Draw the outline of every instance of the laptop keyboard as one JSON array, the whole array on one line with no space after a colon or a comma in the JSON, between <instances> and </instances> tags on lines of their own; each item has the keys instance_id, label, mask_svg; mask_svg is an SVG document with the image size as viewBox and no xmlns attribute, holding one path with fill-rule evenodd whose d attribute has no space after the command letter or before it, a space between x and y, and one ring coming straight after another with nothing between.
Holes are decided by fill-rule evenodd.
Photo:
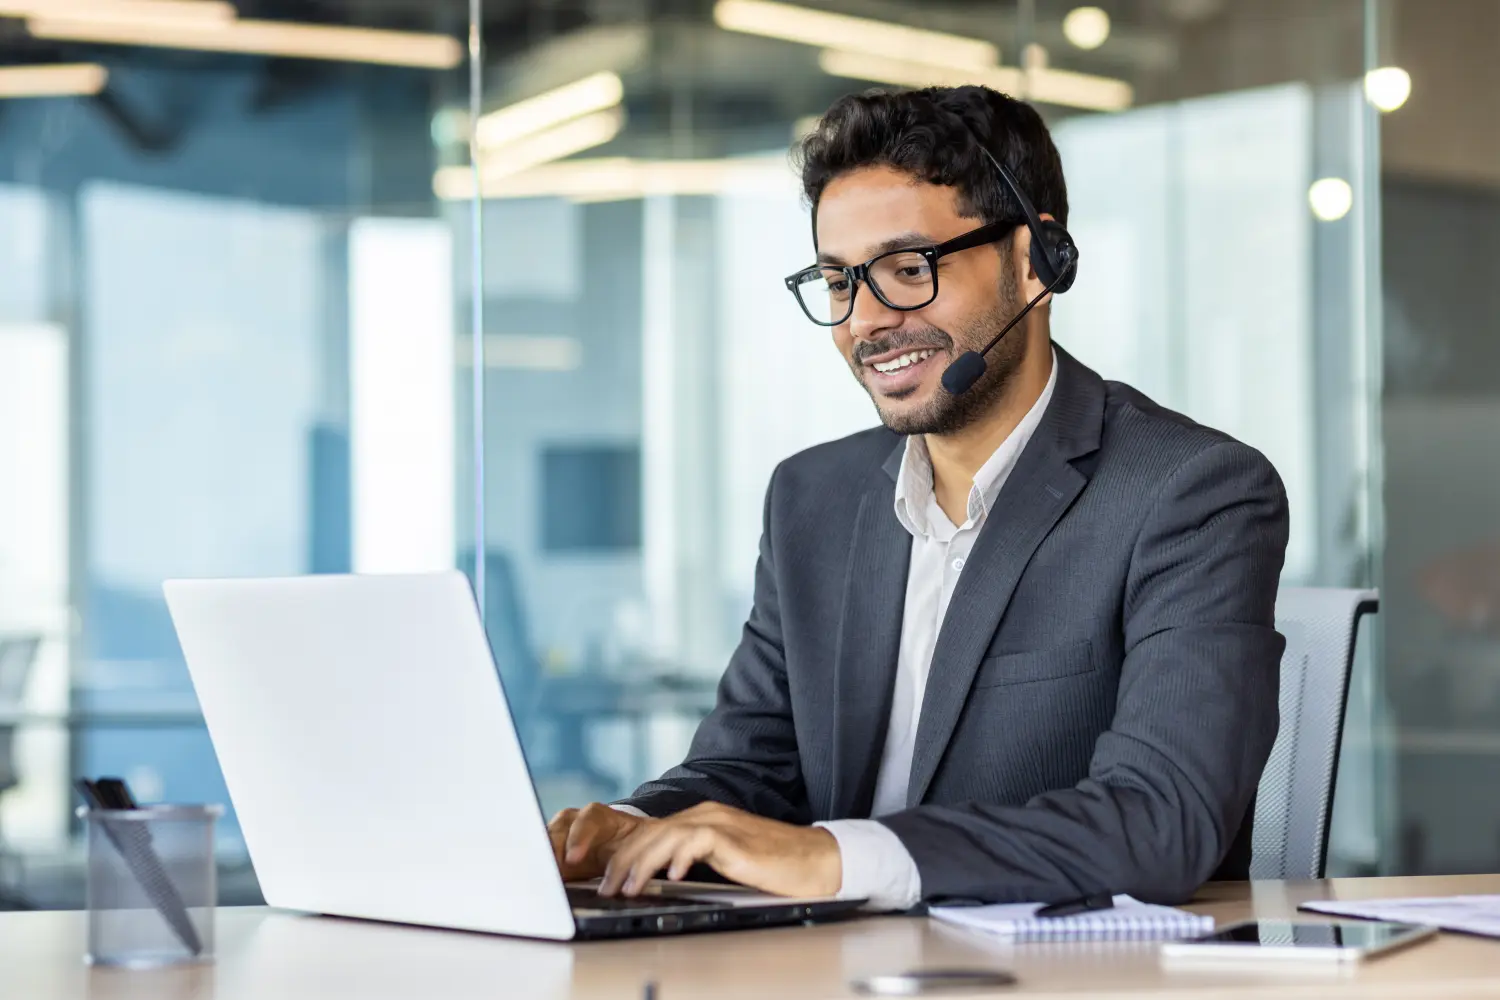
<instances>
[{"instance_id":1,"label":"laptop keyboard","mask_svg":"<svg viewBox=\"0 0 1500 1000\"><path fill-rule=\"evenodd\" d=\"M575 909L606 911L638 911L642 910L707 908L723 905L679 896L645 895L635 897L601 896L595 890L569 887L566 891L569 903Z\"/></svg>"}]
</instances>

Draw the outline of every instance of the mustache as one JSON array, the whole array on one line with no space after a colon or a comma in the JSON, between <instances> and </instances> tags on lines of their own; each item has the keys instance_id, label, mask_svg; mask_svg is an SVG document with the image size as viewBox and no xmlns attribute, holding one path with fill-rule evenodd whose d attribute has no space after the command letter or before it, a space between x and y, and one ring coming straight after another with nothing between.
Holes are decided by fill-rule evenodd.
<instances>
[{"instance_id":1,"label":"mustache","mask_svg":"<svg viewBox=\"0 0 1500 1000\"><path fill-rule=\"evenodd\" d=\"M951 353L954 343L951 336L938 328L930 328L926 330L905 332L887 337L877 341L862 341L854 346L851 353L854 361L862 365L868 359L891 351L933 347Z\"/></svg>"}]
</instances>

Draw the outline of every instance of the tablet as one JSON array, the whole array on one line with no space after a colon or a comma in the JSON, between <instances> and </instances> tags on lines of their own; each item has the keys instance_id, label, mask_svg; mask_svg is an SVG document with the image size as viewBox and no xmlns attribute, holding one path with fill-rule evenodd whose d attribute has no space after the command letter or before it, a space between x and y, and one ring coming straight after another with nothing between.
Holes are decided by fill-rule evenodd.
<instances>
[{"instance_id":1,"label":"tablet","mask_svg":"<svg viewBox=\"0 0 1500 1000\"><path fill-rule=\"evenodd\" d=\"M1435 935L1437 928L1397 923L1353 921L1323 922L1284 920L1261 920L1233 924L1201 937L1162 945L1162 957L1171 959L1262 960L1306 960L1328 962L1353 962L1383 954L1421 941Z\"/></svg>"}]
</instances>

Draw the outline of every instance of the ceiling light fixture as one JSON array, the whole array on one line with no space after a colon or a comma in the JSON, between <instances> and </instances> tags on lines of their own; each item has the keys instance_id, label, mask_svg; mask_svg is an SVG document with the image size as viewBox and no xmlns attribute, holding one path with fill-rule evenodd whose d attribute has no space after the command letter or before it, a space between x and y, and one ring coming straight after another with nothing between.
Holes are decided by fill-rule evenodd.
<instances>
[{"instance_id":1,"label":"ceiling light fixture","mask_svg":"<svg viewBox=\"0 0 1500 1000\"><path fill-rule=\"evenodd\" d=\"M824 72L837 77L870 81L905 87L984 85L1009 94L1023 94L1028 100L1095 111L1119 111L1131 106L1134 99L1133 88L1123 80L1050 68L1033 56L1032 67L1025 69L1001 66L979 69L942 67L827 48L820 56L819 63Z\"/></svg>"},{"instance_id":2,"label":"ceiling light fixture","mask_svg":"<svg viewBox=\"0 0 1500 1000\"><path fill-rule=\"evenodd\" d=\"M1351 210L1353 203L1353 191L1348 181L1337 177L1327 177L1316 180L1309 188L1308 197L1309 203L1315 217L1324 222L1331 222L1342 218Z\"/></svg>"},{"instance_id":3,"label":"ceiling light fixture","mask_svg":"<svg viewBox=\"0 0 1500 1000\"><path fill-rule=\"evenodd\" d=\"M31 18L27 23L28 32L40 39L140 46L401 66L439 70L455 68L464 60L464 48L458 40L448 35L307 24L276 21L233 20L209 24L179 22L175 25L49 16Z\"/></svg>"},{"instance_id":4,"label":"ceiling light fixture","mask_svg":"<svg viewBox=\"0 0 1500 1000\"><path fill-rule=\"evenodd\" d=\"M819 47L834 46L841 49L945 67L958 66L977 68L998 65L999 49L987 41L870 19L821 11L769 0L718 0L714 8L715 23L723 29L774 38Z\"/></svg>"},{"instance_id":5,"label":"ceiling light fixture","mask_svg":"<svg viewBox=\"0 0 1500 1000\"><path fill-rule=\"evenodd\" d=\"M819 65L823 72L836 77L871 81L913 88L932 86L957 86L980 83L1008 92L1015 92L1022 83L1022 74L1019 68L994 66L983 68L945 67L926 63L829 48L820 53Z\"/></svg>"},{"instance_id":6,"label":"ceiling light fixture","mask_svg":"<svg viewBox=\"0 0 1500 1000\"><path fill-rule=\"evenodd\" d=\"M1384 113L1394 112L1405 104L1411 94L1412 82L1409 73L1400 67L1389 66L1370 70L1365 74L1364 87L1366 96L1370 103Z\"/></svg>"},{"instance_id":7,"label":"ceiling light fixture","mask_svg":"<svg viewBox=\"0 0 1500 1000\"><path fill-rule=\"evenodd\" d=\"M560 372L576 370L582 364L583 352L581 341L574 337L551 335L521 334L491 334L484 334L483 364L486 369L499 369ZM459 367L473 367L472 353L463 349L471 342L466 335L460 339L455 357Z\"/></svg>"},{"instance_id":8,"label":"ceiling light fixture","mask_svg":"<svg viewBox=\"0 0 1500 1000\"><path fill-rule=\"evenodd\" d=\"M486 184L540 165L564 158L604 144L615 138L623 128L625 117L623 108L614 108L582 117L548 130L522 138L498 150L482 152L480 162L480 172Z\"/></svg>"},{"instance_id":9,"label":"ceiling light fixture","mask_svg":"<svg viewBox=\"0 0 1500 1000\"><path fill-rule=\"evenodd\" d=\"M238 14L233 4L219 0L0 0L0 17L22 18L35 17L59 18L84 21L171 26L212 26L234 20Z\"/></svg>"},{"instance_id":10,"label":"ceiling light fixture","mask_svg":"<svg viewBox=\"0 0 1500 1000\"><path fill-rule=\"evenodd\" d=\"M655 195L716 195L730 193L761 193L796 197L797 183L783 156L696 160L649 160L626 158L580 159L548 164L508 176L483 178L483 198L563 197L584 203L639 198ZM472 175L466 166L443 167L434 175L434 193L443 200L469 200L474 194Z\"/></svg>"},{"instance_id":11,"label":"ceiling light fixture","mask_svg":"<svg viewBox=\"0 0 1500 1000\"><path fill-rule=\"evenodd\" d=\"M1083 50L1093 50L1102 46L1109 36L1111 28L1110 17L1106 11L1096 6L1083 6L1071 10L1062 20L1062 30L1065 37L1072 45Z\"/></svg>"},{"instance_id":12,"label":"ceiling light fixture","mask_svg":"<svg viewBox=\"0 0 1500 1000\"><path fill-rule=\"evenodd\" d=\"M53 64L47 65L0 67L0 98L27 98L95 95L102 91L108 80L108 72L105 67L95 64Z\"/></svg>"},{"instance_id":13,"label":"ceiling light fixture","mask_svg":"<svg viewBox=\"0 0 1500 1000\"><path fill-rule=\"evenodd\" d=\"M623 82L618 74L606 71L598 73L486 114L479 118L476 130L477 142L481 148L499 147L586 115L615 107L621 104L624 94Z\"/></svg>"},{"instance_id":14,"label":"ceiling light fixture","mask_svg":"<svg viewBox=\"0 0 1500 1000\"><path fill-rule=\"evenodd\" d=\"M1026 70L1025 99L1033 102L1105 112L1122 111L1132 106L1134 99L1133 87L1124 80L1047 67Z\"/></svg>"}]
</instances>

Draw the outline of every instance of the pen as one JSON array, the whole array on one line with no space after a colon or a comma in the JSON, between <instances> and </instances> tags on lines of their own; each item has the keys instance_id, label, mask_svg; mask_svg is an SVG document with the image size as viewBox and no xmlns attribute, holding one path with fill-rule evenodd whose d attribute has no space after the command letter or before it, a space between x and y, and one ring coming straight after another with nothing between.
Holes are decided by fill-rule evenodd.
<instances>
[{"instance_id":1,"label":"pen","mask_svg":"<svg viewBox=\"0 0 1500 1000\"><path fill-rule=\"evenodd\" d=\"M102 829L150 901L184 946L194 955L202 954L202 944L178 891L153 848L149 831L138 822L116 822L101 814L98 819ZM134 800L126 785L118 780L102 779L98 782L79 778L74 786L90 809L101 812L131 808Z\"/></svg>"},{"instance_id":2,"label":"pen","mask_svg":"<svg viewBox=\"0 0 1500 1000\"><path fill-rule=\"evenodd\" d=\"M1044 906L1037 910L1033 916L1043 918L1056 918L1069 916L1091 911L1107 910L1113 908L1113 896L1109 893L1101 893L1072 900L1064 901Z\"/></svg>"},{"instance_id":3,"label":"pen","mask_svg":"<svg viewBox=\"0 0 1500 1000\"><path fill-rule=\"evenodd\" d=\"M137 809L138 805L128 787L122 779L109 777L101 777L94 782L95 789L106 804L107 808L126 810Z\"/></svg>"}]
</instances>

